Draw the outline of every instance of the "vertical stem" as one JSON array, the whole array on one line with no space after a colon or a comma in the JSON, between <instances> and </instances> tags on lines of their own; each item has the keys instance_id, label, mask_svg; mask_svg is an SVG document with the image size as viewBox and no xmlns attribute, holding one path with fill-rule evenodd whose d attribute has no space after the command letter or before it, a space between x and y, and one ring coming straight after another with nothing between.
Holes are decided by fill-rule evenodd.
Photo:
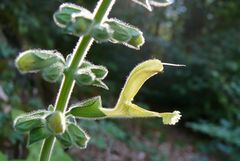
<instances>
[{"instance_id":1,"label":"vertical stem","mask_svg":"<svg viewBox=\"0 0 240 161\"><path fill-rule=\"evenodd\" d=\"M55 106L55 110L62 111L60 112L65 112L73 89L75 84L74 78L74 74L83 61L90 47L94 40L88 35L86 35L79 39L79 40L73 52L73 57L70 63L68 71L66 72L62 81L56 101ZM108 15L112 7L115 2L115 0L100 0L94 12L94 21L97 23L102 23L104 20ZM55 141L55 137L53 136L44 140L41 151L39 161L49 161L51 157L52 150L54 146Z\"/></svg>"},{"instance_id":2,"label":"vertical stem","mask_svg":"<svg viewBox=\"0 0 240 161\"><path fill-rule=\"evenodd\" d=\"M41 150L41 154L39 160L42 161L49 161L51 156L51 153L53 149L55 143L55 139L56 140L54 136L50 136L50 137L44 140L43 145Z\"/></svg>"}]
</instances>

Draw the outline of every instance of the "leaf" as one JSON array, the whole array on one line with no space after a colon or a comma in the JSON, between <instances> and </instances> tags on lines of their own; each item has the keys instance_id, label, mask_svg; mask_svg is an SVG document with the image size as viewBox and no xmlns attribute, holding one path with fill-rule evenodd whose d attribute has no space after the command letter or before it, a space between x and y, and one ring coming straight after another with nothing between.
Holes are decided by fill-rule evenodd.
<instances>
[{"instance_id":1,"label":"leaf","mask_svg":"<svg viewBox=\"0 0 240 161\"><path fill-rule=\"evenodd\" d=\"M42 140L50 136L51 135L49 131L44 127L39 127L41 128L36 128L31 130L29 134L28 141L28 146L29 146L34 143Z\"/></svg>"},{"instance_id":2,"label":"leaf","mask_svg":"<svg viewBox=\"0 0 240 161\"><path fill-rule=\"evenodd\" d=\"M80 103L72 106L67 113L68 115L71 114L76 117L80 118L84 118L93 119L101 118L105 117L105 114L99 109L103 107L102 106L101 98L102 97L99 96L95 97Z\"/></svg>"},{"instance_id":3,"label":"leaf","mask_svg":"<svg viewBox=\"0 0 240 161\"><path fill-rule=\"evenodd\" d=\"M67 130L69 133L72 139L72 140L76 146L77 145L79 148L83 149L86 148L87 145L90 138L89 137L80 127L75 124L72 124L72 123L68 125L68 129Z\"/></svg>"}]
</instances>

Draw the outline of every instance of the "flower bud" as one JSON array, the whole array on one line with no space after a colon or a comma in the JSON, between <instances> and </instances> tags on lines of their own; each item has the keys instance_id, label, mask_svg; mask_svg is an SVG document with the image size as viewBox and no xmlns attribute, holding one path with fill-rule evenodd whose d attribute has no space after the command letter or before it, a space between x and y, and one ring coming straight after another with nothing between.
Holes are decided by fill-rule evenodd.
<instances>
[{"instance_id":1,"label":"flower bud","mask_svg":"<svg viewBox=\"0 0 240 161\"><path fill-rule=\"evenodd\" d=\"M109 27L107 24L102 24L104 25L97 25L93 28L92 33L92 37L98 42L104 42L109 40L112 35L112 31L113 32Z\"/></svg>"},{"instance_id":2,"label":"flower bud","mask_svg":"<svg viewBox=\"0 0 240 161\"><path fill-rule=\"evenodd\" d=\"M58 135L64 133L64 132L66 129L66 124L65 117L63 113L58 111L55 111L46 118L47 122L47 126L48 128L54 135Z\"/></svg>"},{"instance_id":3,"label":"flower bud","mask_svg":"<svg viewBox=\"0 0 240 161\"><path fill-rule=\"evenodd\" d=\"M135 27L127 24L119 20L115 19L110 19L106 21L105 24L108 24L113 31L113 32L112 36L111 41L115 43L122 43L127 46L135 49L139 49L144 43L144 38L141 31Z\"/></svg>"},{"instance_id":4,"label":"flower bud","mask_svg":"<svg viewBox=\"0 0 240 161\"><path fill-rule=\"evenodd\" d=\"M142 34L143 33L138 33L140 34L133 35L129 42L125 45L127 45L136 49L138 49L144 44L145 40Z\"/></svg>"},{"instance_id":5,"label":"flower bud","mask_svg":"<svg viewBox=\"0 0 240 161\"><path fill-rule=\"evenodd\" d=\"M92 67L94 65L92 63L86 60L84 60L81 65L80 68L85 68Z\"/></svg>"},{"instance_id":6,"label":"flower bud","mask_svg":"<svg viewBox=\"0 0 240 161\"><path fill-rule=\"evenodd\" d=\"M112 42L116 43L120 43L127 42L131 39L131 35L128 33L127 28L127 24L124 23L115 19L110 19L112 20L107 21L107 23L113 31L112 38Z\"/></svg>"},{"instance_id":7,"label":"flower bud","mask_svg":"<svg viewBox=\"0 0 240 161\"><path fill-rule=\"evenodd\" d=\"M14 128L19 131L22 132L26 132L37 127L39 127L43 126L44 122L45 121L41 118L37 117L26 116L24 117L20 117L16 118L16 120L14 122Z\"/></svg>"},{"instance_id":8,"label":"flower bud","mask_svg":"<svg viewBox=\"0 0 240 161\"><path fill-rule=\"evenodd\" d=\"M44 69L43 68L42 75L43 79L49 82L55 82L57 81L62 77L64 69L64 64L60 63L57 63L53 64L50 66Z\"/></svg>"},{"instance_id":9,"label":"flower bud","mask_svg":"<svg viewBox=\"0 0 240 161\"><path fill-rule=\"evenodd\" d=\"M72 139L68 131L69 130L65 130L65 132L61 135L56 136L58 140L64 147L65 148L71 147L74 143L72 140Z\"/></svg>"},{"instance_id":10,"label":"flower bud","mask_svg":"<svg viewBox=\"0 0 240 161\"><path fill-rule=\"evenodd\" d=\"M107 76L108 72L107 68L103 66L93 66L91 69L91 70L93 73L97 78L102 80L103 79Z\"/></svg>"},{"instance_id":11,"label":"flower bud","mask_svg":"<svg viewBox=\"0 0 240 161\"><path fill-rule=\"evenodd\" d=\"M71 138L75 145L77 145L79 148L84 149L85 149L90 139L90 138L84 130L83 130L78 126L72 123L68 125L68 131L71 137Z\"/></svg>"},{"instance_id":12,"label":"flower bud","mask_svg":"<svg viewBox=\"0 0 240 161\"><path fill-rule=\"evenodd\" d=\"M95 79L96 77L90 70L86 69L80 69L76 72L75 77L75 79L78 85L91 85Z\"/></svg>"},{"instance_id":13,"label":"flower bud","mask_svg":"<svg viewBox=\"0 0 240 161\"><path fill-rule=\"evenodd\" d=\"M44 69L45 68L50 66L54 63L59 62L64 63L65 61L62 55L58 52L54 50L40 50L36 49L38 50L28 50L24 52L20 53L15 62L15 63L17 67L20 72L24 73L31 72L29 73L36 72L37 72Z\"/></svg>"},{"instance_id":14,"label":"flower bud","mask_svg":"<svg viewBox=\"0 0 240 161\"><path fill-rule=\"evenodd\" d=\"M70 23L68 24L66 28L67 32L73 35L77 36L81 36L86 34L90 31L90 27L92 23L93 19L92 21L92 16L90 15L79 13L81 14L74 14L72 15L72 19Z\"/></svg>"},{"instance_id":15,"label":"flower bud","mask_svg":"<svg viewBox=\"0 0 240 161\"><path fill-rule=\"evenodd\" d=\"M70 3L66 3L62 4L59 8L59 10L55 12L53 17L55 22L58 26L63 28L66 27L67 24L71 22L71 17L72 19L71 15L74 13L79 13L83 12L88 14L92 14L88 10L80 6Z\"/></svg>"},{"instance_id":16,"label":"flower bud","mask_svg":"<svg viewBox=\"0 0 240 161\"><path fill-rule=\"evenodd\" d=\"M103 66L97 65L95 65L88 61L84 60L83 62L76 73L75 74L75 79L78 85L90 85L106 89L107 91L108 89L108 88L106 84L101 81L107 76L108 72L107 68Z\"/></svg>"},{"instance_id":17,"label":"flower bud","mask_svg":"<svg viewBox=\"0 0 240 161\"><path fill-rule=\"evenodd\" d=\"M44 127L40 127L38 128L32 129L29 134L28 141L28 146L30 146L32 144L42 140L48 137L49 135L50 137L50 132Z\"/></svg>"}]
</instances>

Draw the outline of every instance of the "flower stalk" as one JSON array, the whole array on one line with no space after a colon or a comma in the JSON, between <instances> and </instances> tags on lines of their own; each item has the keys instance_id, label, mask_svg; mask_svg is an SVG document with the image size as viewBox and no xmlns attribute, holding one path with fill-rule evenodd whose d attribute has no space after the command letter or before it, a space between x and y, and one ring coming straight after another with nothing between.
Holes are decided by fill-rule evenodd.
<instances>
[{"instance_id":1,"label":"flower stalk","mask_svg":"<svg viewBox=\"0 0 240 161\"><path fill-rule=\"evenodd\" d=\"M65 112L74 86L75 85L74 74L79 66L80 66L88 52L94 40L93 38L88 35L81 37L80 38L73 52L73 56L68 69L65 73L61 85L56 101L55 105L55 109L56 111ZM100 0L94 12L94 19L96 23L100 23L104 21L104 20L108 15L111 9L115 2L115 0ZM39 161L49 161L51 157L51 153L55 143L55 137L51 136L50 137L45 140L44 140L41 151Z\"/></svg>"}]
</instances>

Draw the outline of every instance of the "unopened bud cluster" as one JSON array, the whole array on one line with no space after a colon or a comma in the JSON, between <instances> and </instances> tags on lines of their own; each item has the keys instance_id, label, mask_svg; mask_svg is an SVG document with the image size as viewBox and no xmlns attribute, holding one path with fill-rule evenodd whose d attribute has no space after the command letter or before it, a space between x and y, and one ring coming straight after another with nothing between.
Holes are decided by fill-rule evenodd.
<instances>
[{"instance_id":1,"label":"unopened bud cluster","mask_svg":"<svg viewBox=\"0 0 240 161\"><path fill-rule=\"evenodd\" d=\"M75 120L70 119L63 114L62 112L57 111L53 111L39 110L41 111L36 111L31 113L22 115L16 118L14 124L14 128L19 131L22 132L29 132L28 142L28 146L34 143L42 140L45 139L50 136L55 136L65 147L69 147L70 146L75 145L81 148L85 148L89 140L89 136L77 125Z\"/></svg>"},{"instance_id":2,"label":"unopened bud cluster","mask_svg":"<svg viewBox=\"0 0 240 161\"><path fill-rule=\"evenodd\" d=\"M103 67L105 66L95 65L87 61L84 61L75 74L75 79L78 85L90 85L100 87L105 89L108 90L108 89L107 85L103 82L103 79L107 76L108 72L107 68Z\"/></svg>"},{"instance_id":3,"label":"unopened bud cluster","mask_svg":"<svg viewBox=\"0 0 240 161\"><path fill-rule=\"evenodd\" d=\"M60 27L64 29L69 33L76 36L90 35L91 36L98 42L104 42L109 41L115 43L120 43L132 48L139 49L144 43L144 38L141 31L138 29L119 20L115 19L108 19L101 24L95 23L92 13L86 9L82 7L69 3L65 3L59 7L58 11L55 12L54 16L54 20L56 24Z\"/></svg>"},{"instance_id":4,"label":"unopened bud cluster","mask_svg":"<svg viewBox=\"0 0 240 161\"><path fill-rule=\"evenodd\" d=\"M63 73L65 64L65 60L63 56L58 52L55 50L44 50L37 49L33 50L28 50L24 52L20 53L15 62L16 65L19 71L23 73L33 73L40 72L45 80L49 81L50 82L55 82L60 79Z\"/></svg>"}]
</instances>

